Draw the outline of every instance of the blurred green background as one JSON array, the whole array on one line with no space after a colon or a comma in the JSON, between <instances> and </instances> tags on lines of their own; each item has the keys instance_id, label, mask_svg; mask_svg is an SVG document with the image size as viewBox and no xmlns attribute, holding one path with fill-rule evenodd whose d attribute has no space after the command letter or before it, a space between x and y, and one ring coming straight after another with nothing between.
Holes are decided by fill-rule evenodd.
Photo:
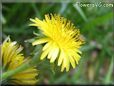
<instances>
[{"instance_id":1,"label":"blurred green background","mask_svg":"<svg viewBox=\"0 0 114 86\"><path fill-rule=\"evenodd\" d=\"M41 65L37 67L40 71L38 78L39 78L39 83L37 84L93 84L105 84L103 83L110 84L114 83L114 75L113 58L114 48L113 41L114 43L113 34L114 25L113 20L114 16L113 9L112 7L84 7L74 6L74 3L61 3L63 2L57 3L50 3L47 2L43 3L3 3L2 6L2 15L1 19L2 23L2 37L3 41L9 34L12 40L14 40L18 41L18 43L22 45L24 48L23 53L24 51L25 56L29 56L34 49L35 47L32 46L31 43L25 42L25 40L35 37L33 33L34 31L37 32L39 31L34 27L29 27L28 25L30 22L29 18L33 18L37 17L41 19L43 19L45 14L50 13L56 13L61 15L70 20L74 23L76 27L80 29L81 33L84 38L86 42L81 49L83 52L81 59L78 66L74 69L72 69L68 72L65 72L61 73L55 65L51 64L46 60L43 64L39 64ZM92 2L87 2L90 3Z\"/></svg>"}]
</instances>

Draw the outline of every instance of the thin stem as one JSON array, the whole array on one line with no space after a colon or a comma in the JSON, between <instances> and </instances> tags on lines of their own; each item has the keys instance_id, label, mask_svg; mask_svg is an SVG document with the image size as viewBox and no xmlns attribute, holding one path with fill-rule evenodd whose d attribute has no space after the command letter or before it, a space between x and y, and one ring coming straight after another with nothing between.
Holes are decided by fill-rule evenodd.
<instances>
[{"instance_id":1,"label":"thin stem","mask_svg":"<svg viewBox=\"0 0 114 86\"><path fill-rule=\"evenodd\" d=\"M30 65L27 61L27 63L25 63L14 70L9 71L2 74L2 80L4 80L8 78L13 75L23 71L30 67Z\"/></svg>"},{"instance_id":2,"label":"thin stem","mask_svg":"<svg viewBox=\"0 0 114 86\"><path fill-rule=\"evenodd\" d=\"M0 70L1 72L2 68L0 65Z\"/></svg>"}]
</instances>

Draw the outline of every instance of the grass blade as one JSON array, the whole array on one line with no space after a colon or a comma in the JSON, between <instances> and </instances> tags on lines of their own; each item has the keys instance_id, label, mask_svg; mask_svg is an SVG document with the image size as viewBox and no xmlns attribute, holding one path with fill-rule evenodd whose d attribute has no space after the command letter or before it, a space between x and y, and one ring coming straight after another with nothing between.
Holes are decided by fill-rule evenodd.
<instances>
[{"instance_id":1,"label":"grass blade","mask_svg":"<svg viewBox=\"0 0 114 86\"><path fill-rule=\"evenodd\" d=\"M81 8L82 7L79 7L76 3L74 6L75 8L79 13L85 22L87 22L88 21L86 16Z\"/></svg>"},{"instance_id":2,"label":"grass blade","mask_svg":"<svg viewBox=\"0 0 114 86\"><path fill-rule=\"evenodd\" d=\"M112 57L111 61L108 72L107 73L105 77L104 82L106 84L110 84L111 80L111 78L113 70L113 59Z\"/></svg>"}]
</instances>

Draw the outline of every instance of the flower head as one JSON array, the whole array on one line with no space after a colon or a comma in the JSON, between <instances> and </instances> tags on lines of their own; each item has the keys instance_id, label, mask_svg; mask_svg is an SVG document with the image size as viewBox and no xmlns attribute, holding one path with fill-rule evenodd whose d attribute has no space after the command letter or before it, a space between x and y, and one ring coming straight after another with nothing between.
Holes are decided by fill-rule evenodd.
<instances>
[{"instance_id":1,"label":"flower head","mask_svg":"<svg viewBox=\"0 0 114 86\"><path fill-rule=\"evenodd\" d=\"M79 29L76 29L76 28L71 22L64 18L59 15L55 15L49 14L51 15L45 15L45 19L43 21L38 19L38 18L33 19L29 19L34 23L30 24L30 26L35 26L43 32L41 33L45 36L36 40L32 43L33 45L44 44L45 44L43 48L43 52L41 56L41 60L47 57L47 58L50 59L51 64L52 63L56 60L58 60L58 66L61 66L61 71L63 71L66 67L66 71L69 71L70 65L71 64L73 68L75 68L79 61L81 52L79 49L83 43L83 41L80 37L80 33Z\"/></svg>"},{"instance_id":2,"label":"flower head","mask_svg":"<svg viewBox=\"0 0 114 86\"><path fill-rule=\"evenodd\" d=\"M5 72L16 69L18 67L28 61L30 60L28 59L24 59L24 57L22 53L21 52L23 48L16 43L15 41L13 42L12 43L9 37L3 42L4 43L0 46L2 51L1 54L0 60L2 60L3 72ZM34 84L38 81L35 77L38 75L37 71L38 73L37 69L34 68L36 67L31 67L23 71L12 76L11 76L10 80L11 82L9 83L23 85L25 84L26 85Z\"/></svg>"}]
</instances>

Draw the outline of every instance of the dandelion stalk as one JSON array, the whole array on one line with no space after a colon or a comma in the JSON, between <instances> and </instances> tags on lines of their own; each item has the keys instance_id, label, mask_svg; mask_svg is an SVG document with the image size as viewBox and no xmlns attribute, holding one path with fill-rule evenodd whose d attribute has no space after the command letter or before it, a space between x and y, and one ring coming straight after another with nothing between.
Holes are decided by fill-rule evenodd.
<instances>
[{"instance_id":1,"label":"dandelion stalk","mask_svg":"<svg viewBox=\"0 0 114 86\"><path fill-rule=\"evenodd\" d=\"M29 63L24 63L26 64L23 64L14 70L9 71L2 74L2 80L4 80L15 74L16 74L25 70L31 66Z\"/></svg>"}]
</instances>

